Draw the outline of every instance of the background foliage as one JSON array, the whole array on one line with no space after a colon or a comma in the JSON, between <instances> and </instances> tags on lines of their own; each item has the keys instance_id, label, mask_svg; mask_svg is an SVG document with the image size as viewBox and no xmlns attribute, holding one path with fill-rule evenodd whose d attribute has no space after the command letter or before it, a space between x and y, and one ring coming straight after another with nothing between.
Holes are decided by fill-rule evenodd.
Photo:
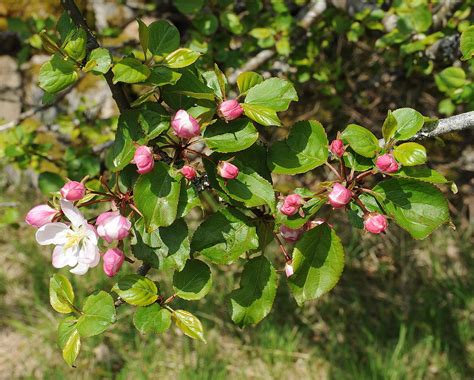
<instances>
[{"instance_id":1,"label":"background foliage","mask_svg":"<svg viewBox=\"0 0 474 380\"><path fill-rule=\"evenodd\" d=\"M457 182L461 193L451 204L458 231L438 231L428 242L414 243L399 229L386 242L349 233L342 236L347 246L346 273L335 292L305 310L297 308L286 294L277 294L277 310L257 329L240 331L227 323L227 312L220 297L237 287L237 266L215 274L214 290L197 312L210 332L207 347L169 337L155 338L141 336L132 327L131 315L118 316L128 321L119 329L108 332L97 350L91 351L99 342L91 342L76 373L78 377L119 375L125 377L180 374L184 378L209 378L232 377L271 378L288 372L288 377L381 378L462 378L472 373L472 286L468 275L473 263L469 254L471 234L467 211L471 192L469 157L460 153L462 147L469 153L468 137L447 136L448 143L426 142L430 155L435 155L438 170ZM135 16L169 18L179 29L184 45L208 57L198 62L205 67L214 61L229 75L264 49L272 54L257 70L292 80L302 101L283 116L283 125L291 125L298 119L318 118L330 133L353 121L379 131L387 109L410 106L429 116L462 112L473 108L472 62L459 61L458 34L469 27L472 3L460 2L437 22L443 3L401 1L390 4L351 4L343 9L330 5L311 25L303 27L296 21L306 2L260 1L232 2L178 1L153 4L112 5L121 17L101 19L100 10L88 3L88 20L98 28L100 37L118 56L138 46L137 32L130 22ZM47 274L51 273L47 254L41 255L17 224L34 197L16 194L35 184L45 195L61 186L64 175L74 179L97 175L103 165L97 153L107 144L118 121L114 108L91 94L99 90L93 76L77 79L75 88L62 99L44 99L55 104L37 118L21 119L21 126L0 134L2 164L9 175L4 178L5 202L16 202L16 206L1 208L5 267L0 276L5 299L2 303L2 339L13 340L23 355L34 350L21 340L40 331L39 347L54 347L55 327L46 325L44 315L54 319L51 311L44 308L47 303ZM56 4L34 4L31 15L20 13L22 3L5 3L3 29L14 32L15 40L9 53L16 58L22 78L34 85L39 67L35 58L44 63L39 31L53 29L61 8ZM11 365L11 353L4 352L6 371L17 371L18 376L59 376L71 373L59 362L46 368L42 363L54 357L55 347L52 354L31 353L31 363ZM315 181L311 175L284 178L277 184L283 191ZM81 280L74 284L82 299L94 288L106 286L104 278L94 285ZM40 103L40 95L25 85L22 109ZM264 136L269 142L281 138L282 131ZM241 362L227 359L232 355L243 358ZM142 88L132 87L139 95ZM31 312L31 299L36 303Z\"/></svg>"}]
</instances>

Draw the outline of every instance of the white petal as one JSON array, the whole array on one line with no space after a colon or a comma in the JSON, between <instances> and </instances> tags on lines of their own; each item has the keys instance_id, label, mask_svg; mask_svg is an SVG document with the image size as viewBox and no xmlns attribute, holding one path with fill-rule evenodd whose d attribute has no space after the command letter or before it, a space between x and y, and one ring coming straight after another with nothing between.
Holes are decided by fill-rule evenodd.
<instances>
[{"instance_id":1,"label":"white petal","mask_svg":"<svg viewBox=\"0 0 474 380\"><path fill-rule=\"evenodd\" d=\"M81 263L78 263L77 266L76 266L69 271L74 274L81 275L85 274L88 270L89 269L89 265Z\"/></svg>"},{"instance_id":2,"label":"white petal","mask_svg":"<svg viewBox=\"0 0 474 380\"><path fill-rule=\"evenodd\" d=\"M74 206L72 202L62 199L60 200L61 208L62 210L65 215L71 222L73 226L78 227L86 223L86 221L82 214L77 207Z\"/></svg>"},{"instance_id":3,"label":"white petal","mask_svg":"<svg viewBox=\"0 0 474 380\"><path fill-rule=\"evenodd\" d=\"M99 251L97 245L96 245L91 242L85 239L84 243L79 251L78 257L78 261L85 264L90 265L96 260L96 257Z\"/></svg>"},{"instance_id":4,"label":"white petal","mask_svg":"<svg viewBox=\"0 0 474 380\"><path fill-rule=\"evenodd\" d=\"M53 252L52 257L52 265L56 268L62 268L66 266L73 266L77 264L77 259L73 256L67 254L67 251L63 250L63 246L56 246Z\"/></svg>"},{"instance_id":5,"label":"white petal","mask_svg":"<svg viewBox=\"0 0 474 380\"><path fill-rule=\"evenodd\" d=\"M36 233L36 239L39 245L44 245L54 244L57 245L64 245L66 242L66 235L70 228L64 223L57 222L55 223L50 223L46 224L38 229Z\"/></svg>"},{"instance_id":6,"label":"white petal","mask_svg":"<svg viewBox=\"0 0 474 380\"><path fill-rule=\"evenodd\" d=\"M84 227L86 227L86 239L87 239L92 243L96 246L98 242L98 238L96 229L90 224L88 224Z\"/></svg>"},{"instance_id":7,"label":"white petal","mask_svg":"<svg viewBox=\"0 0 474 380\"><path fill-rule=\"evenodd\" d=\"M79 245L75 245L73 246L63 250L64 252L64 254L68 259L67 265L73 267L71 266L75 266L78 262L79 252L80 247Z\"/></svg>"}]
</instances>

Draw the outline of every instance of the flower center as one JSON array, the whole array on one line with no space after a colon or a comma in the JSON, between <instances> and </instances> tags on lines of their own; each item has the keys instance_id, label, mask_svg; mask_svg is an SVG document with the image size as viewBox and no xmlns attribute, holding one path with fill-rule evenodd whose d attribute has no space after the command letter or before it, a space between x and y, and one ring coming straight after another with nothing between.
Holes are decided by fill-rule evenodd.
<instances>
[{"instance_id":1,"label":"flower center","mask_svg":"<svg viewBox=\"0 0 474 380\"><path fill-rule=\"evenodd\" d=\"M86 236L86 232L85 227L82 226L78 227L72 227L72 229L67 232L66 238L67 240L65 246L64 244L64 249L67 249L75 246L81 244L83 240Z\"/></svg>"}]
</instances>

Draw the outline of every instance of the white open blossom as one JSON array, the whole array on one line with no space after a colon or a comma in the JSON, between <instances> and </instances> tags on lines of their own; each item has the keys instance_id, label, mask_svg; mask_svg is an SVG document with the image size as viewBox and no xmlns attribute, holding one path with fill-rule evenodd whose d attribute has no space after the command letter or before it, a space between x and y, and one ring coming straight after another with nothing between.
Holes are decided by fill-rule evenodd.
<instances>
[{"instance_id":1,"label":"white open blossom","mask_svg":"<svg viewBox=\"0 0 474 380\"><path fill-rule=\"evenodd\" d=\"M82 275L86 273L90 267L94 267L99 263L100 257L98 246L98 238L94 227L90 225L78 209L74 206L72 202L62 199L60 202L62 211L71 223L69 225L59 222L45 224L37 230L36 237L37 242L41 245L48 245L52 244L56 245L53 252L52 259L53 267L60 268L68 266L74 267L69 271L75 274Z\"/></svg>"}]
</instances>

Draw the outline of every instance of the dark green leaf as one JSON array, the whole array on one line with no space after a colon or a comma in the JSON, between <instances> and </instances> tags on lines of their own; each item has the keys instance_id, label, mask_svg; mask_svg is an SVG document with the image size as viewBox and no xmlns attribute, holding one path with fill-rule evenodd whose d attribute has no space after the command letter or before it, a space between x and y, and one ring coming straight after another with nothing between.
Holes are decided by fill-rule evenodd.
<instances>
[{"instance_id":1,"label":"dark green leaf","mask_svg":"<svg viewBox=\"0 0 474 380\"><path fill-rule=\"evenodd\" d=\"M197 300L202 298L210 291L212 284L211 270L207 264L197 259L189 259L183 269L179 272L175 272L173 278L173 287L177 296L183 299L190 300Z\"/></svg>"},{"instance_id":2,"label":"dark green leaf","mask_svg":"<svg viewBox=\"0 0 474 380\"><path fill-rule=\"evenodd\" d=\"M342 245L334 230L333 230L326 224L322 224L304 233L302 237L297 243L293 252L293 261L294 273L289 279L290 288L298 304L301 305L306 301L318 298L332 289L339 280L343 270L344 264L344 253Z\"/></svg>"},{"instance_id":3,"label":"dark green leaf","mask_svg":"<svg viewBox=\"0 0 474 380\"><path fill-rule=\"evenodd\" d=\"M247 217L238 211L233 209L223 209L211 215L198 227L193 236L191 244L191 248L193 252L199 252L211 261L218 264L227 264L233 262L242 254L258 247L258 237L256 233L256 229Z\"/></svg>"},{"instance_id":4,"label":"dark green leaf","mask_svg":"<svg viewBox=\"0 0 474 380\"><path fill-rule=\"evenodd\" d=\"M138 59L132 58L124 58L113 66L112 71L114 75L113 83L121 82L128 83L137 83L145 81L150 75L150 69L145 65L141 63Z\"/></svg>"},{"instance_id":5,"label":"dark green leaf","mask_svg":"<svg viewBox=\"0 0 474 380\"><path fill-rule=\"evenodd\" d=\"M385 199L382 203L383 208L390 217L394 218L398 225L410 233L410 235L416 239L423 239L430 235L434 230L449 220L449 213L446 199L440 191L435 187L428 183L411 179L398 178L394 178L379 183L373 190L378 193L383 195Z\"/></svg>"},{"instance_id":6,"label":"dark green leaf","mask_svg":"<svg viewBox=\"0 0 474 380\"><path fill-rule=\"evenodd\" d=\"M176 27L169 22L165 20L159 20L152 23L148 26L149 36L148 48L153 54L158 55L163 55L168 54L178 49L180 43L180 39L179 32Z\"/></svg>"},{"instance_id":7,"label":"dark green leaf","mask_svg":"<svg viewBox=\"0 0 474 380\"><path fill-rule=\"evenodd\" d=\"M50 195L51 193L59 191L65 182L62 176L55 173L49 172L41 172L38 178L38 185L41 191L45 195Z\"/></svg>"},{"instance_id":8,"label":"dark green leaf","mask_svg":"<svg viewBox=\"0 0 474 380\"><path fill-rule=\"evenodd\" d=\"M203 135L207 145L214 151L226 153L229 152L234 152L246 149L252 145L258 138L258 133L252 122L247 119L243 118L227 123L220 120L207 127Z\"/></svg>"},{"instance_id":9,"label":"dark green leaf","mask_svg":"<svg viewBox=\"0 0 474 380\"><path fill-rule=\"evenodd\" d=\"M274 143L269 150L268 165L274 173L291 174L304 173L322 164L327 160L328 154L328 142L326 134L321 124L316 121L302 121L295 124L286 140Z\"/></svg>"},{"instance_id":10,"label":"dark green leaf","mask_svg":"<svg viewBox=\"0 0 474 380\"><path fill-rule=\"evenodd\" d=\"M145 218L145 222L149 231L151 231L159 227L171 225L176 218L180 192L181 175L177 173L174 169L162 162L156 162L153 171L141 176L138 180L134 188L134 195L135 205Z\"/></svg>"},{"instance_id":11,"label":"dark green leaf","mask_svg":"<svg viewBox=\"0 0 474 380\"><path fill-rule=\"evenodd\" d=\"M230 296L232 311L232 320L241 327L256 324L266 317L271 310L276 293L277 285L277 275L275 269L264 255L249 260L245 265L240 282L240 288L233 291Z\"/></svg>"},{"instance_id":12,"label":"dark green leaf","mask_svg":"<svg viewBox=\"0 0 474 380\"><path fill-rule=\"evenodd\" d=\"M85 58L86 52L87 35L85 30L81 28L71 31L66 39L66 42L63 49L66 54L74 60L80 62Z\"/></svg>"},{"instance_id":13,"label":"dark green leaf","mask_svg":"<svg viewBox=\"0 0 474 380\"><path fill-rule=\"evenodd\" d=\"M166 309L162 308L156 303L149 306L137 308L133 318L133 322L136 328L140 333L145 334L152 333L159 334L164 332L170 327L171 323L171 313Z\"/></svg>"}]
</instances>

